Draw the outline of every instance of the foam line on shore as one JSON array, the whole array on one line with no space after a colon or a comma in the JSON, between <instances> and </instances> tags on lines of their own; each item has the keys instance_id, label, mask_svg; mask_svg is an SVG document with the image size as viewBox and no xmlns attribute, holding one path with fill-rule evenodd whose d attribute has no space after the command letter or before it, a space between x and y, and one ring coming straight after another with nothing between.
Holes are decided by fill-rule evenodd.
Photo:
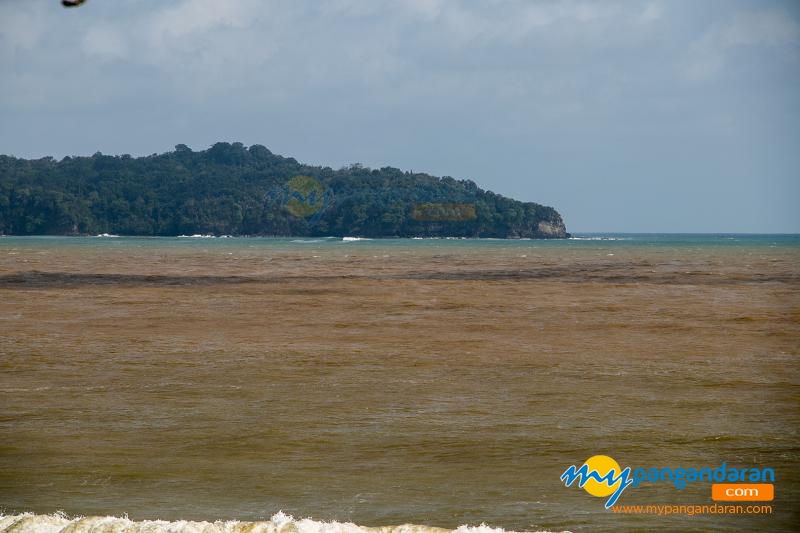
<instances>
[{"instance_id":1,"label":"foam line on shore","mask_svg":"<svg viewBox=\"0 0 800 533\"><path fill-rule=\"evenodd\" d=\"M268 520L251 522L239 521L171 521L153 520L135 521L122 517L104 516L76 517L72 518L60 513L45 515L26 513L11 515L0 515L0 533L121 533L126 532L149 533L515 533L482 524L478 526L461 526L454 530L430 526L407 524L393 526L365 527L347 522L332 522L317 521L309 518L298 519L279 511Z\"/></svg>"}]
</instances>

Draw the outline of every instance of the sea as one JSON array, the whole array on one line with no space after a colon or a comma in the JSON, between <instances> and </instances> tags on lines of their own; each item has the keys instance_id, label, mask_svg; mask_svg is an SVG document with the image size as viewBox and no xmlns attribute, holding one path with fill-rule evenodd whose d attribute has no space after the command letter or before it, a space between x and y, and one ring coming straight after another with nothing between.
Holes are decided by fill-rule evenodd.
<instances>
[{"instance_id":1,"label":"sea","mask_svg":"<svg viewBox=\"0 0 800 533\"><path fill-rule=\"evenodd\" d=\"M116 237L0 237L0 531L262 531L270 533L404 533L538 531L798 531L800 516L800 235L716 234L591 234L560 240L288 238L185 236L170 238ZM614 508L576 483L566 487L561 475L597 455L612 458L622 469L756 471L775 489L772 501L713 501L711 481L644 480L623 490Z\"/></svg>"}]
</instances>

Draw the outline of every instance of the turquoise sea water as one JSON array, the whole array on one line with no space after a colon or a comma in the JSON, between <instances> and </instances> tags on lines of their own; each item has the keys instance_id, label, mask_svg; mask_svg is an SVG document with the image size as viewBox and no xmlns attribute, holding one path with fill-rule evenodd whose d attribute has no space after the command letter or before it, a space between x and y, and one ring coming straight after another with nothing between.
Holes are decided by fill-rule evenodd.
<instances>
[{"instance_id":1,"label":"turquoise sea water","mask_svg":"<svg viewBox=\"0 0 800 533\"><path fill-rule=\"evenodd\" d=\"M88 237L46 236L0 236L0 246L10 246L28 243L41 245L78 246L94 245L103 246L143 246L155 244L163 246L241 246L290 247L294 248L303 245L334 246L345 244L364 246L395 247L411 246L420 247L444 247L453 249L469 247L536 248L559 248L576 249L592 247L630 247L634 246L655 247L729 247L745 246L794 247L800 246L800 234L725 234L619 233L578 233L567 239L504 239L424 238L394 238L372 239L353 237L247 237L216 236L204 235L169 237L94 236Z\"/></svg>"}]
</instances>

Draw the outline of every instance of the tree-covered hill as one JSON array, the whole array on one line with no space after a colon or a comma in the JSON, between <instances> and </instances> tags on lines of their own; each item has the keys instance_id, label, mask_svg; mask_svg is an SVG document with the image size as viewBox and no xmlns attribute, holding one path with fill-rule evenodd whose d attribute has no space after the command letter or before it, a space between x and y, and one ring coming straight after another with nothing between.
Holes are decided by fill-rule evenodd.
<instances>
[{"instance_id":1,"label":"tree-covered hill","mask_svg":"<svg viewBox=\"0 0 800 533\"><path fill-rule=\"evenodd\" d=\"M259 144L247 148L240 143L218 143L207 150L195 152L180 144L175 151L143 157L96 155L89 157L66 157L58 162L49 156L35 161L0 155L0 235L63 235L108 233L124 235L159 235L204 234L297 236L354 235L377 237L443 236L559 238L567 235L560 215L551 207L513 200L479 188L471 181L406 172L393 168L371 169L355 165L338 170L300 164L294 159L275 155ZM276 192L297 176L309 176L336 199L313 224L279 201L270 203L269 192ZM413 209L421 198L431 202L475 205L474 220L418 220Z\"/></svg>"}]
</instances>

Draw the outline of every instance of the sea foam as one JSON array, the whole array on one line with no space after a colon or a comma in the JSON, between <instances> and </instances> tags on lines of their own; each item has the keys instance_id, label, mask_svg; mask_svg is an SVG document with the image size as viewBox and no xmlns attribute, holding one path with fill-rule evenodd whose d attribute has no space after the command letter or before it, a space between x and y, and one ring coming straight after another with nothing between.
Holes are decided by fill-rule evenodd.
<instances>
[{"instance_id":1,"label":"sea foam","mask_svg":"<svg viewBox=\"0 0 800 533\"><path fill-rule=\"evenodd\" d=\"M104 517L99 516L70 518L63 514L37 515L30 513L11 515L0 515L0 533L117 533L128 532L151 533L449 533L510 533L501 528L494 528L483 524L479 526L461 526L454 530L427 526L408 524L393 526L365 527L347 522L333 522L316 521L308 518L296 519L282 512L278 512L268 520L252 522L232 521L199 522L182 520L176 521L149 520L135 521L124 518L108 516Z\"/></svg>"}]
</instances>

